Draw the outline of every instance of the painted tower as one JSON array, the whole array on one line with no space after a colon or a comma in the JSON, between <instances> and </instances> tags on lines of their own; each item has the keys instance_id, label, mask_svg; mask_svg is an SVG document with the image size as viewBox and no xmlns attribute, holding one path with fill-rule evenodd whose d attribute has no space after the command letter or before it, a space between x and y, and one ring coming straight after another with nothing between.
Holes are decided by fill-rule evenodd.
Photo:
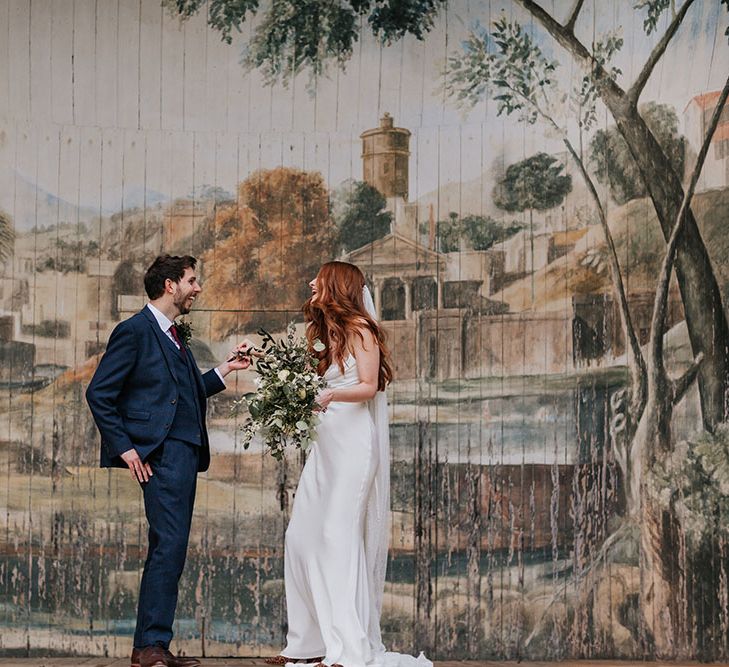
<instances>
[{"instance_id":1,"label":"painted tower","mask_svg":"<svg viewBox=\"0 0 729 667\"><path fill-rule=\"evenodd\" d=\"M380 120L380 124L378 128L365 131L360 135L362 140L363 180L374 187L388 199L395 197L407 201L408 193L408 175L409 145L410 131L404 128L397 128L393 126L393 119L387 111Z\"/></svg>"}]
</instances>

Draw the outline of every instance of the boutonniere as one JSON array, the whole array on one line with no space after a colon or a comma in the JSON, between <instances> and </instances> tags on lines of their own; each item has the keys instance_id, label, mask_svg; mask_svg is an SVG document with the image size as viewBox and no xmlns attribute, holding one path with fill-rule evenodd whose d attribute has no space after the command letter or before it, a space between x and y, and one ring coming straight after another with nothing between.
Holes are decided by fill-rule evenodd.
<instances>
[{"instance_id":1,"label":"boutonniere","mask_svg":"<svg viewBox=\"0 0 729 667\"><path fill-rule=\"evenodd\" d=\"M181 320L176 323L176 327L178 335L183 344L187 347L189 344L192 338L193 327L192 327L191 323L185 320Z\"/></svg>"}]
</instances>

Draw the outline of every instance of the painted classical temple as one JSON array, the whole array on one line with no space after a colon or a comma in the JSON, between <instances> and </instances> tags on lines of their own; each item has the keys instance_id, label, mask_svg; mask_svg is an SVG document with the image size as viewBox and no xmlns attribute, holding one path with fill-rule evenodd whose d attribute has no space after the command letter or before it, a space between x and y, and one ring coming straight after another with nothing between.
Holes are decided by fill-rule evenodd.
<instances>
[{"instance_id":1,"label":"painted classical temple","mask_svg":"<svg viewBox=\"0 0 729 667\"><path fill-rule=\"evenodd\" d=\"M410 320L415 312L467 305L481 311L497 308L487 297L494 291L493 275L503 272L504 253L499 251L464 251L457 253L440 253L435 236L435 215L432 205L425 206L408 200L410 130L395 126L389 112L381 117L379 127L361 133L362 146L363 180L375 188L387 199L387 209L392 215L392 228L388 235L350 253L346 258L364 268L370 281L379 315L385 321Z\"/></svg>"}]
</instances>

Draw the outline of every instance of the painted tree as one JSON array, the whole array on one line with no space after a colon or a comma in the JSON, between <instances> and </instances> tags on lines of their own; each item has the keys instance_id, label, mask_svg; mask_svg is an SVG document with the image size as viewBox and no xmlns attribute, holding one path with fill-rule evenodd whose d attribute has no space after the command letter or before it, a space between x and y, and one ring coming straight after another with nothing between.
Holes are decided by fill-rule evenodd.
<instances>
[{"instance_id":1,"label":"painted tree","mask_svg":"<svg viewBox=\"0 0 729 667\"><path fill-rule=\"evenodd\" d=\"M528 211L529 217L530 249L530 265L528 269L531 274L531 297L533 302L535 296L534 277L534 226L533 215L535 210L542 211L549 210L561 204L572 189L571 176L563 173L563 165L554 157L541 152L507 167L504 177L494 187L493 195L494 203L501 209L511 213Z\"/></svg>"},{"instance_id":2,"label":"painted tree","mask_svg":"<svg viewBox=\"0 0 729 667\"><path fill-rule=\"evenodd\" d=\"M217 309L212 318L212 336L220 340L230 335L253 331L263 325L269 328L284 326L288 318L297 314L308 295L308 283L316 274L321 264L332 259L336 252L338 234L329 212L329 193L320 174L284 167L252 173L239 187L237 202L221 206L216 217L216 241L212 249L204 253L202 264L206 288L202 295L203 302Z\"/></svg>"},{"instance_id":3,"label":"painted tree","mask_svg":"<svg viewBox=\"0 0 729 667\"><path fill-rule=\"evenodd\" d=\"M459 252L462 248L463 232L458 213L454 211L450 211L447 219L437 221L435 230L437 242L437 248L439 252L446 253ZM427 231L428 223L423 223L423 226Z\"/></svg>"},{"instance_id":4,"label":"painted tree","mask_svg":"<svg viewBox=\"0 0 729 667\"><path fill-rule=\"evenodd\" d=\"M436 235L440 252L457 252L463 249L464 244L474 250L482 251L490 249L493 245L511 237L523 229L524 225L517 221L503 222L490 217L476 214L468 214L462 217L456 212L450 212L447 219L436 221ZM421 234L428 234L428 223L421 223Z\"/></svg>"},{"instance_id":5,"label":"painted tree","mask_svg":"<svg viewBox=\"0 0 729 667\"><path fill-rule=\"evenodd\" d=\"M243 62L247 67L260 69L268 82L286 80L303 70L307 70L315 77L323 73L327 64L332 61L342 66L349 60L363 25L386 44L410 34L421 40L432 27L439 10L446 6L446 0L343 0L337 3L326 0L277 0L268 3L247 47ZM162 0L162 4L175 14L187 18L206 8L209 25L219 32L224 41L231 43L234 31L239 32L247 18L258 13L260 8L260 0Z\"/></svg>"},{"instance_id":6,"label":"painted tree","mask_svg":"<svg viewBox=\"0 0 729 667\"><path fill-rule=\"evenodd\" d=\"M633 83L626 90L617 83L617 72L611 71L604 53L597 46L606 42L607 37L588 48L576 37L575 28L585 0L576 0L566 20L560 21L533 0L516 0L529 14L572 58L576 65L591 73L586 93L591 97L597 95L613 116L617 127L627 144L656 211L664 237L668 240L683 200L681 176L640 113L638 107L640 97L650 77L685 18L695 0L686 0L673 14L666 29L646 60ZM691 345L695 357L702 354L704 361L698 374L703 418L708 431L727 419L727 397L729 393L729 326L724 312L719 289L708 254L690 208L684 229L679 240L675 262L675 273L682 298ZM647 35L656 31L661 16L676 5L665 0L643 0L635 6L648 12L643 24ZM729 0L720 1L729 11ZM692 285L703 285L701 290L692 289Z\"/></svg>"},{"instance_id":7,"label":"painted tree","mask_svg":"<svg viewBox=\"0 0 729 667\"><path fill-rule=\"evenodd\" d=\"M603 129L598 129L591 139L589 149L589 162L599 183L608 186L613 199L619 204L623 204L631 200L644 197L648 194L637 165L631 154L627 143L615 125ZM684 173L686 141L678 132L678 119L674 109L667 105L650 102L640 107L640 113L678 174Z\"/></svg>"},{"instance_id":8,"label":"painted tree","mask_svg":"<svg viewBox=\"0 0 729 667\"><path fill-rule=\"evenodd\" d=\"M220 186L207 184L203 184L193 188L187 197L190 199L200 201L209 200L213 201L216 205L227 202L230 202L234 200L233 195Z\"/></svg>"},{"instance_id":9,"label":"painted tree","mask_svg":"<svg viewBox=\"0 0 729 667\"><path fill-rule=\"evenodd\" d=\"M625 416L614 444L615 454L624 481L628 517L622 527L607 539L600 553L604 555L622 537L638 534L645 572L641 600L646 637L653 651L661 655L687 652L691 639L686 610L682 608L680 570L675 560L678 537L676 530L681 523L671 508L665 508L644 481L658 459L671 452L673 445L670 426L673 409L696 378L705 356L699 351L690 367L677 379L668 378L663 359L663 339L669 278L677 256L678 238L686 232L690 203L710 138L716 126L725 96L721 98L705 138L705 147L699 155L670 236L666 261L657 289L647 360L640 348L629 310L620 266L603 204L581 154L554 115L564 94L557 89L554 73L559 64L546 58L537 44L519 25L500 17L490 35L483 32L472 35L463 53L450 58L452 77L448 92L464 102L474 102L489 93L498 101L498 113L516 114L521 121L531 123L542 121L560 136L586 184L604 231L613 288L628 346L627 355L631 381ZM571 104L578 112L581 146L583 133L589 132L595 121L596 88L592 69L586 72L580 84L571 94ZM605 68L621 43L617 38L609 37L594 45L595 59ZM613 78L619 73L613 67L610 74Z\"/></svg>"},{"instance_id":10,"label":"painted tree","mask_svg":"<svg viewBox=\"0 0 729 667\"><path fill-rule=\"evenodd\" d=\"M341 246L348 252L361 247L386 235L391 230L392 214L386 210L386 199L377 189L365 182L351 180L342 184L332 196L332 215L339 229L339 238Z\"/></svg>"},{"instance_id":11,"label":"painted tree","mask_svg":"<svg viewBox=\"0 0 729 667\"><path fill-rule=\"evenodd\" d=\"M470 214L462 217L460 221L464 233L473 249L481 251L490 249L492 246L505 240L516 234L525 227L520 221L503 222L488 216Z\"/></svg>"}]
</instances>

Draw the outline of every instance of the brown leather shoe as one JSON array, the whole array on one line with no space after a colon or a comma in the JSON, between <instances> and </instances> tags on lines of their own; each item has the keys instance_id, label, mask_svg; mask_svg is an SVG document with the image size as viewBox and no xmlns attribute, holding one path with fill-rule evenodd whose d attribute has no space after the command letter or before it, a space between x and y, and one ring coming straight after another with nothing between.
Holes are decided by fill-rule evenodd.
<instances>
[{"instance_id":1,"label":"brown leather shoe","mask_svg":"<svg viewBox=\"0 0 729 667\"><path fill-rule=\"evenodd\" d=\"M169 667L200 667L201 663L199 659L187 656L174 656L169 650L165 650L165 654L167 658L167 663Z\"/></svg>"},{"instance_id":2,"label":"brown leather shoe","mask_svg":"<svg viewBox=\"0 0 729 667\"><path fill-rule=\"evenodd\" d=\"M139 661L140 667L170 667L170 663L168 661L166 649L159 646L149 646L139 650Z\"/></svg>"}]
</instances>

